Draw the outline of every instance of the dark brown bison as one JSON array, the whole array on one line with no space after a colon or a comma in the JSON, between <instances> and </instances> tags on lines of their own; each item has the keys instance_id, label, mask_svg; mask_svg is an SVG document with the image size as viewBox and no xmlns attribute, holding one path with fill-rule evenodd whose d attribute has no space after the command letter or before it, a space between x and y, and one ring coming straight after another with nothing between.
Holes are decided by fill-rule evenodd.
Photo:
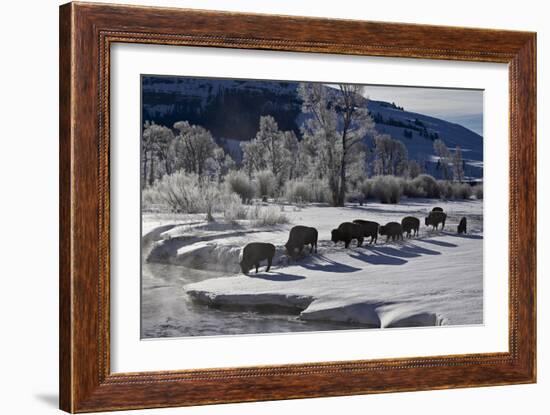
<instances>
[{"instance_id":1,"label":"dark brown bison","mask_svg":"<svg viewBox=\"0 0 550 415\"><path fill-rule=\"evenodd\" d=\"M460 234L467 233L467 219L466 217L462 217L457 228L457 233Z\"/></svg>"},{"instance_id":2,"label":"dark brown bison","mask_svg":"<svg viewBox=\"0 0 550 415\"><path fill-rule=\"evenodd\" d=\"M434 207L432 210L432 212L442 212L444 211L443 208L439 207Z\"/></svg>"},{"instance_id":3,"label":"dark brown bison","mask_svg":"<svg viewBox=\"0 0 550 415\"><path fill-rule=\"evenodd\" d=\"M403 232L402 225L396 222L388 222L387 224L379 227L379 231L380 235L386 235L387 237L386 242L389 242L390 238L393 241L403 239Z\"/></svg>"},{"instance_id":4,"label":"dark brown bison","mask_svg":"<svg viewBox=\"0 0 550 415\"><path fill-rule=\"evenodd\" d=\"M432 211L425 219L425 225L428 226L432 226L434 230L437 230L440 223L442 224L442 230L444 229L445 223L447 216L444 212L435 211Z\"/></svg>"},{"instance_id":5,"label":"dark brown bison","mask_svg":"<svg viewBox=\"0 0 550 415\"><path fill-rule=\"evenodd\" d=\"M267 260L267 264L266 273L270 269L275 252L275 246L270 243L265 243L253 242L255 243L250 243L245 246L242 252L242 258L240 262L240 266L242 271L246 276L252 267L256 267L256 273L258 273L258 269L262 260Z\"/></svg>"},{"instance_id":6,"label":"dark brown bison","mask_svg":"<svg viewBox=\"0 0 550 415\"><path fill-rule=\"evenodd\" d=\"M379 224L376 222L358 219L353 221L353 223L360 225L363 230L363 236L366 237L371 237L369 244L376 243L378 234Z\"/></svg>"},{"instance_id":7,"label":"dark brown bison","mask_svg":"<svg viewBox=\"0 0 550 415\"><path fill-rule=\"evenodd\" d=\"M340 224L338 228L332 230L331 234L331 238L332 242L337 243L342 240L345 244L345 248L349 247L350 243L353 239L357 239L357 245L358 247L362 245L364 239L363 234L364 234L363 229L360 225L353 223L349 222L345 222Z\"/></svg>"},{"instance_id":8,"label":"dark brown bison","mask_svg":"<svg viewBox=\"0 0 550 415\"><path fill-rule=\"evenodd\" d=\"M311 254L315 248L315 252L317 252L318 232L316 228L303 226L295 226L290 230L289 239L285 245L288 255L294 258L298 257L302 252L305 245L311 245L310 250Z\"/></svg>"},{"instance_id":9,"label":"dark brown bison","mask_svg":"<svg viewBox=\"0 0 550 415\"><path fill-rule=\"evenodd\" d=\"M403 232L405 232L407 237L411 237L411 233L413 234L412 236L417 236L420 225L420 221L418 218L411 216L406 216L408 217L403 218L401 222L401 224Z\"/></svg>"}]
</instances>

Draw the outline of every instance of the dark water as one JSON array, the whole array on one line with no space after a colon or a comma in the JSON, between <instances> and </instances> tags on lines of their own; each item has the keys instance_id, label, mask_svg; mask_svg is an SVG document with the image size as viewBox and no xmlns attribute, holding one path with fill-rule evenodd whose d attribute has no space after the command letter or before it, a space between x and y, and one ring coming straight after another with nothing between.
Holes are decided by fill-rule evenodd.
<instances>
[{"instance_id":1,"label":"dark water","mask_svg":"<svg viewBox=\"0 0 550 415\"><path fill-rule=\"evenodd\" d=\"M209 279L228 275L211 271L204 271L173 265L150 263L144 263L142 269L142 326L141 330L142 338L201 336L244 334L320 331L359 328L351 325L326 322L313 322L300 320L296 315L280 313L262 313L251 311L231 311L215 309L194 302L184 291L184 285Z\"/></svg>"}]
</instances>

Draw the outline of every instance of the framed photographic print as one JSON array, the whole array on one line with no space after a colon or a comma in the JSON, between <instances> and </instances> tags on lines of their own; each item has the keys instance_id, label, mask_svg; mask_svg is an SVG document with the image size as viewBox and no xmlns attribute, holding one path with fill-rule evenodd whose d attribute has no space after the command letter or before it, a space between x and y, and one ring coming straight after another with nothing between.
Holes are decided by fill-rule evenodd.
<instances>
[{"instance_id":1,"label":"framed photographic print","mask_svg":"<svg viewBox=\"0 0 550 415\"><path fill-rule=\"evenodd\" d=\"M525 383L536 380L536 157L536 37L535 33L97 4L69 3L60 7L60 407L68 413Z\"/></svg>"}]
</instances>

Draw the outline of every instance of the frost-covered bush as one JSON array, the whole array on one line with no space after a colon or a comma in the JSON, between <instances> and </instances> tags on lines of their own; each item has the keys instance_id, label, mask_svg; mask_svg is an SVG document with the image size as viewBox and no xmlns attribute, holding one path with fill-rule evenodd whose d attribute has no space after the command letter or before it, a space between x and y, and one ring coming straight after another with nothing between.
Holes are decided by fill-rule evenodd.
<instances>
[{"instance_id":1,"label":"frost-covered bush","mask_svg":"<svg viewBox=\"0 0 550 415\"><path fill-rule=\"evenodd\" d=\"M289 180L285 185L285 196L286 200L290 203L294 203L299 204L310 202L310 190L307 183L305 181Z\"/></svg>"},{"instance_id":2,"label":"frost-covered bush","mask_svg":"<svg viewBox=\"0 0 550 415\"><path fill-rule=\"evenodd\" d=\"M421 174L413 179L406 182L404 192L407 197L439 198L440 194L437 181L430 175L426 174Z\"/></svg>"},{"instance_id":3,"label":"frost-covered bush","mask_svg":"<svg viewBox=\"0 0 550 415\"><path fill-rule=\"evenodd\" d=\"M475 195L476 199L481 200L483 199L483 184L478 184L474 186L472 190L474 195Z\"/></svg>"},{"instance_id":4,"label":"frost-covered bush","mask_svg":"<svg viewBox=\"0 0 550 415\"><path fill-rule=\"evenodd\" d=\"M290 203L300 204L305 203L330 203L331 199L331 193L326 182L318 179L306 179L304 180L290 180L286 182L284 190L284 198Z\"/></svg>"},{"instance_id":5,"label":"frost-covered bush","mask_svg":"<svg viewBox=\"0 0 550 415\"><path fill-rule=\"evenodd\" d=\"M440 198L444 200L454 199L453 191L453 187L451 182L446 180L438 180L437 185L439 190Z\"/></svg>"},{"instance_id":6,"label":"frost-covered bush","mask_svg":"<svg viewBox=\"0 0 550 415\"><path fill-rule=\"evenodd\" d=\"M250 208L248 217L252 220L255 226L273 226L279 224L285 224L289 222L289 220L287 216L274 206L263 206L257 205L252 208Z\"/></svg>"},{"instance_id":7,"label":"frost-covered bush","mask_svg":"<svg viewBox=\"0 0 550 415\"><path fill-rule=\"evenodd\" d=\"M374 181L371 179L367 179L362 182L360 186L360 190L363 195L365 199L367 199L375 197L373 190L374 188Z\"/></svg>"},{"instance_id":8,"label":"frost-covered bush","mask_svg":"<svg viewBox=\"0 0 550 415\"><path fill-rule=\"evenodd\" d=\"M306 181L306 185L309 189L309 202L316 203L330 203L332 199L332 195L329 189L328 184L326 181L318 179L310 179Z\"/></svg>"},{"instance_id":9,"label":"frost-covered bush","mask_svg":"<svg viewBox=\"0 0 550 415\"><path fill-rule=\"evenodd\" d=\"M244 204L243 206L240 196L235 193L225 193L222 198L220 205L221 210L226 221L231 222L247 219L247 208Z\"/></svg>"},{"instance_id":10,"label":"frost-covered bush","mask_svg":"<svg viewBox=\"0 0 550 415\"><path fill-rule=\"evenodd\" d=\"M142 209L145 211L150 211L161 210L165 206L163 198L160 195L156 186L154 187L149 187L142 189L141 197L142 205Z\"/></svg>"},{"instance_id":11,"label":"frost-covered bush","mask_svg":"<svg viewBox=\"0 0 550 415\"><path fill-rule=\"evenodd\" d=\"M216 189L216 184L209 181L200 184L198 175L185 173L184 171L179 171L171 175L166 175L154 184L151 191L157 192L159 198L170 210L180 213L207 213L207 203L205 199L205 188L209 188L208 194L212 197L220 191Z\"/></svg>"},{"instance_id":12,"label":"frost-covered bush","mask_svg":"<svg viewBox=\"0 0 550 415\"><path fill-rule=\"evenodd\" d=\"M463 183L453 183L453 199L469 199L472 195L472 188L469 184Z\"/></svg>"},{"instance_id":13,"label":"frost-covered bush","mask_svg":"<svg viewBox=\"0 0 550 415\"><path fill-rule=\"evenodd\" d=\"M233 192L239 195L243 203L250 203L250 202L254 195L255 191L253 183L250 180L245 173L238 171L232 171L227 174L225 178L225 182L228 187L229 191Z\"/></svg>"},{"instance_id":14,"label":"frost-covered bush","mask_svg":"<svg viewBox=\"0 0 550 415\"><path fill-rule=\"evenodd\" d=\"M277 189L277 181L275 176L270 170L264 170L256 173L254 178L256 183L257 195L264 200L270 197L274 197L276 193Z\"/></svg>"},{"instance_id":15,"label":"frost-covered bush","mask_svg":"<svg viewBox=\"0 0 550 415\"><path fill-rule=\"evenodd\" d=\"M388 176L377 176L373 178L373 193L376 198L382 203L389 203L394 204L399 203L401 197L403 193L404 181L398 177L386 175Z\"/></svg>"}]
</instances>

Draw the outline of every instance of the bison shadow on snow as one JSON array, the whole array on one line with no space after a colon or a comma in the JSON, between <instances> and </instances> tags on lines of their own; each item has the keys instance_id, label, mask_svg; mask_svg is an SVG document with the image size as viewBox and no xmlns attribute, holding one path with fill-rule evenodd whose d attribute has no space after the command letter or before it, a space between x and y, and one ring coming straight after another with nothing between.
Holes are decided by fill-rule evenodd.
<instances>
[{"instance_id":1,"label":"bison shadow on snow","mask_svg":"<svg viewBox=\"0 0 550 415\"><path fill-rule=\"evenodd\" d=\"M305 277L300 275L291 274L276 271L272 272L267 273L263 272L256 274L249 273L248 277L262 279L272 281L278 281L282 282L295 281L305 279Z\"/></svg>"},{"instance_id":2,"label":"bison shadow on snow","mask_svg":"<svg viewBox=\"0 0 550 415\"><path fill-rule=\"evenodd\" d=\"M374 252L380 252L387 255L400 257L407 258L411 258L418 257L422 255L440 255L441 252L422 247L415 244L405 244L398 247L384 246L380 246L373 249Z\"/></svg>"},{"instance_id":3,"label":"bison shadow on snow","mask_svg":"<svg viewBox=\"0 0 550 415\"><path fill-rule=\"evenodd\" d=\"M459 246L458 245L451 243L448 242L431 239L424 239L423 242L443 247L447 247L452 248ZM457 235L452 235L455 236Z\"/></svg>"},{"instance_id":4,"label":"bison shadow on snow","mask_svg":"<svg viewBox=\"0 0 550 415\"><path fill-rule=\"evenodd\" d=\"M311 270L324 272L339 273L349 273L354 272L362 270L361 269L329 259L321 254L316 257L323 262L316 262L300 264L300 266L306 269Z\"/></svg>"},{"instance_id":5,"label":"bison shadow on snow","mask_svg":"<svg viewBox=\"0 0 550 415\"><path fill-rule=\"evenodd\" d=\"M398 257L386 255L380 252L375 253L370 255L363 252L357 251L353 251L355 252L349 256L355 259L360 260L373 265L405 265L408 261Z\"/></svg>"},{"instance_id":6,"label":"bison shadow on snow","mask_svg":"<svg viewBox=\"0 0 550 415\"><path fill-rule=\"evenodd\" d=\"M356 259L375 265L403 265L408 262L408 259L419 257L423 255L441 255L441 252L429 249L413 244L404 244L399 247L381 246L369 247L368 251L373 253L369 254L355 250L350 256Z\"/></svg>"},{"instance_id":7,"label":"bison shadow on snow","mask_svg":"<svg viewBox=\"0 0 550 415\"><path fill-rule=\"evenodd\" d=\"M475 240L483 239L483 235L475 234L462 234L450 233L446 233L446 235L458 238L471 239L477 239Z\"/></svg>"}]
</instances>

